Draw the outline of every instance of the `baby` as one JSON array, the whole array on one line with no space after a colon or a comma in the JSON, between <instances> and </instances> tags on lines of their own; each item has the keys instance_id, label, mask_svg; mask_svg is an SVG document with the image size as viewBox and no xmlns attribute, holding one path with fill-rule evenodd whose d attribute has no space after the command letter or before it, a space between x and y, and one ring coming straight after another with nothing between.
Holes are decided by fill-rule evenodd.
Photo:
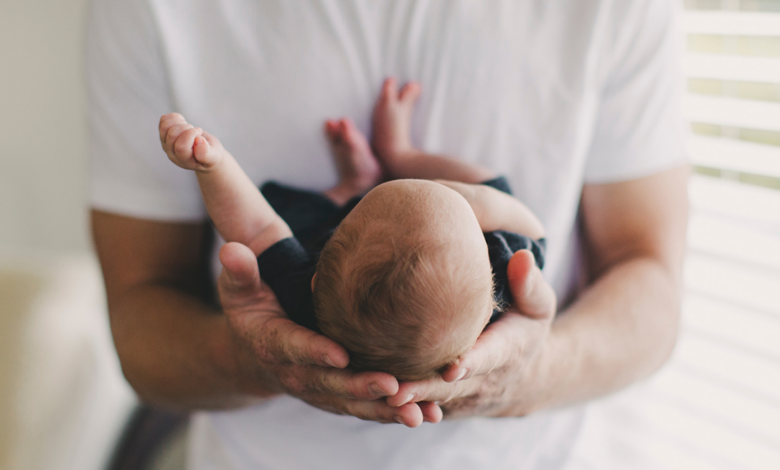
<instances>
[{"instance_id":1,"label":"baby","mask_svg":"<svg viewBox=\"0 0 780 470\"><path fill-rule=\"evenodd\" d=\"M506 267L511 254L520 249L532 249L541 268L543 252L542 224L523 204L509 195L505 181L485 169L440 156L423 153L413 147L409 138L411 114L421 89L413 82L398 90L395 79L387 79L374 109L372 146L349 119L325 122L325 132L338 168L339 184L322 195L288 188L274 183L265 184L261 193L214 136L187 123L180 114L167 114L160 120L160 138L167 155L176 165L196 172L207 210L223 239L247 245L257 256L262 279L272 288L289 318L327 335L349 350L352 369L385 371L403 381L432 378L470 349L500 305L511 299L506 292Z\"/></svg>"}]
</instances>

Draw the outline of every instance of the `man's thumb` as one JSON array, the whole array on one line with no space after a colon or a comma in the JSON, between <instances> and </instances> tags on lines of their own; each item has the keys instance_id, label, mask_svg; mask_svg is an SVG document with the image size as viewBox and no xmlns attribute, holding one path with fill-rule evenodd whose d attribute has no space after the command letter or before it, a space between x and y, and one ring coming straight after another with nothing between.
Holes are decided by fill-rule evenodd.
<instances>
[{"instance_id":1,"label":"man's thumb","mask_svg":"<svg viewBox=\"0 0 780 470\"><path fill-rule=\"evenodd\" d=\"M229 287L240 289L254 287L260 284L260 280L256 257L250 248L242 244L235 242L231 242L224 245L220 250L219 257L220 261L223 266L223 276Z\"/></svg>"},{"instance_id":2,"label":"man's thumb","mask_svg":"<svg viewBox=\"0 0 780 470\"><path fill-rule=\"evenodd\" d=\"M557 301L553 289L544 279L540 270L536 267L533 253L528 250L522 250L515 253L510 260L507 269L507 276L515 307L524 315L538 319L554 316Z\"/></svg>"}]
</instances>

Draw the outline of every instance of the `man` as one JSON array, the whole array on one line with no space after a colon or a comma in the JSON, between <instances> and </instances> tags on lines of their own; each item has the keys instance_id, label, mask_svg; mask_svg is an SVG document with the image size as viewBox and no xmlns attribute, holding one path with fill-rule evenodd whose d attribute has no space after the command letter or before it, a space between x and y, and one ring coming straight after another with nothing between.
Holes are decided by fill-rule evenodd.
<instances>
[{"instance_id":1,"label":"man","mask_svg":"<svg viewBox=\"0 0 780 470\"><path fill-rule=\"evenodd\" d=\"M91 121L93 231L106 282L113 333L125 375L143 399L161 405L194 410L229 410L196 414L190 439L190 468L560 468L581 423L581 408L570 406L610 392L650 374L662 364L673 347L679 310L680 272L686 219L684 151L678 113L677 39L673 25L675 2L598 0L545 2L410 0L367 1L199 0L180 5L176 0L94 0L91 8L87 55ZM516 308L484 332L474 349L436 380L400 384L389 374L349 372L346 352L334 342L287 321L270 291L260 284L255 260L246 247L230 243L219 250L221 312L199 299L207 240L196 182L170 164L160 150L155 127L160 116L174 110L219 135L256 183L271 179L315 190L329 187L336 176L319 130L327 117L348 115L366 133L373 103L384 76L419 81L425 91L413 123L413 141L427 151L457 156L507 175L517 196L541 218L548 235L549 251L544 276L527 257L517 260L510 276ZM557 298L562 308L553 322Z\"/></svg>"}]
</instances>

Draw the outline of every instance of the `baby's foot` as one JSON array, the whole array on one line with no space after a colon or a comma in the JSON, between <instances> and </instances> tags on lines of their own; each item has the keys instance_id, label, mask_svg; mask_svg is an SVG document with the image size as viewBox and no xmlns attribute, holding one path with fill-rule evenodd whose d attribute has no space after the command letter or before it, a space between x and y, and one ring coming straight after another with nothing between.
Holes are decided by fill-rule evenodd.
<instances>
[{"instance_id":1,"label":"baby's foot","mask_svg":"<svg viewBox=\"0 0 780 470\"><path fill-rule=\"evenodd\" d=\"M410 138L411 118L413 110L421 91L419 84L411 82L398 89L396 79L388 77L383 84L381 92L374 109L373 120L373 132L372 145L381 161L387 168L392 169L394 163L397 159L412 155L414 150Z\"/></svg>"},{"instance_id":2,"label":"baby's foot","mask_svg":"<svg viewBox=\"0 0 780 470\"><path fill-rule=\"evenodd\" d=\"M381 182L382 178L382 169L372 151L366 138L349 119L342 119L337 121L329 120L325 122L325 132L333 154L335 158L339 175L339 181L338 186L342 192L350 194L354 197L365 193Z\"/></svg>"},{"instance_id":3,"label":"baby's foot","mask_svg":"<svg viewBox=\"0 0 780 470\"><path fill-rule=\"evenodd\" d=\"M214 168L222 159L224 148L218 139L206 132L187 123L181 114L172 113L162 116L159 126L160 141L164 150L171 161L181 168L199 171L208 171Z\"/></svg>"}]
</instances>

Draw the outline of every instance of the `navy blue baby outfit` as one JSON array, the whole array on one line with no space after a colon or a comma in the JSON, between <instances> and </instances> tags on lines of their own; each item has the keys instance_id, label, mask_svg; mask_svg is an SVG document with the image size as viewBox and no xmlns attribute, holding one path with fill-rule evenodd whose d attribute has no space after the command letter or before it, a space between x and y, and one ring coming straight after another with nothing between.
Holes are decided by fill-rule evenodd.
<instances>
[{"instance_id":1,"label":"navy blue baby outfit","mask_svg":"<svg viewBox=\"0 0 780 470\"><path fill-rule=\"evenodd\" d=\"M288 224L294 236L279 241L258 256L259 270L262 278L274 292L280 304L290 319L303 326L319 332L314 311L311 283L321 251L340 223L362 198L356 196L341 208L321 194L294 189L270 181L261 187L261 192L272 207ZM484 234L494 275L496 301L500 307L513 302L508 287L507 268L510 258L517 251L528 248L534 254L537 266L542 269L544 265L545 239L534 240L526 236L504 231L495 231ZM504 176L482 183L507 193L512 193ZM496 309L490 321L495 320L502 310Z\"/></svg>"}]
</instances>

